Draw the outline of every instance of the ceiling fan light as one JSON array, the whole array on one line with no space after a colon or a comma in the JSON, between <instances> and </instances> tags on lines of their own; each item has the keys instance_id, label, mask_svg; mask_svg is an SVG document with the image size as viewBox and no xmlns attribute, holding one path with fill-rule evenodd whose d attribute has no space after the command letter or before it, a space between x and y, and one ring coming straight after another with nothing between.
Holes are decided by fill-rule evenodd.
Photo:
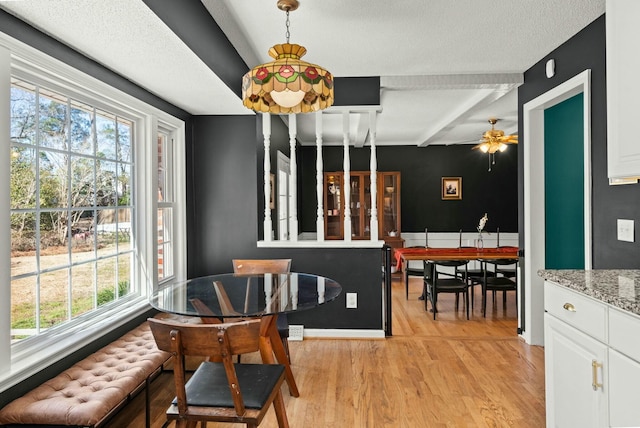
<instances>
[{"instance_id":1,"label":"ceiling fan light","mask_svg":"<svg viewBox=\"0 0 640 428\"><path fill-rule=\"evenodd\" d=\"M503 143L500 143L498 149L500 152L504 152L507 148L507 145Z\"/></svg>"},{"instance_id":2,"label":"ceiling fan light","mask_svg":"<svg viewBox=\"0 0 640 428\"><path fill-rule=\"evenodd\" d=\"M489 144L487 143L485 143L481 145L480 144L479 148L483 153L487 153L489 150Z\"/></svg>"}]
</instances>

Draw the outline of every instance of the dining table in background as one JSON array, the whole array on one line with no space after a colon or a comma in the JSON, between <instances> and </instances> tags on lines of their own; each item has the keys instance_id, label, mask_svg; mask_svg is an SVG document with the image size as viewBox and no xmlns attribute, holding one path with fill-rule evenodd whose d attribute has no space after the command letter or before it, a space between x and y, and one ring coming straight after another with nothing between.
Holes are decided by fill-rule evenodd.
<instances>
[{"instance_id":1,"label":"dining table in background","mask_svg":"<svg viewBox=\"0 0 640 428\"><path fill-rule=\"evenodd\" d=\"M398 248L394 250L395 265L398 272L402 271L404 276L405 288L408 289L408 275L406 275L406 268L409 261L421 261L428 260L433 261L456 260L485 260L504 259L517 261L519 257L519 248L514 246L502 246L500 247L477 248L475 247L442 247L438 248L434 247L416 247Z\"/></svg>"},{"instance_id":2,"label":"dining table in background","mask_svg":"<svg viewBox=\"0 0 640 428\"><path fill-rule=\"evenodd\" d=\"M298 397L299 393L288 358L278 332L276 320L278 314L297 312L312 309L337 299L342 290L341 285L334 280L317 275L293 272L285 274L221 274L199 277L162 286L154 290L150 297L150 305L161 312L190 317L199 317L203 323L217 323L234 319L261 317L260 340L262 361L271 364L277 362L284 365L286 379L291 395Z\"/></svg>"}]
</instances>

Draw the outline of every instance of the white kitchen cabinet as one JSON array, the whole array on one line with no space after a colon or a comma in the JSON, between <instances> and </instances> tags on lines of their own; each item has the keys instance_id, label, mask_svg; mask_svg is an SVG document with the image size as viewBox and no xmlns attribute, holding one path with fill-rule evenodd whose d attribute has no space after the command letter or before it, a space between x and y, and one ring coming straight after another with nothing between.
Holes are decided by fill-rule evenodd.
<instances>
[{"instance_id":1,"label":"white kitchen cabinet","mask_svg":"<svg viewBox=\"0 0 640 428\"><path fill-rule=\"evenodd\" d=\"M640 176L640 146L637 142L637 123L640 110L638 103L640 96L640 86L637 81L640 69L640 56L634 53L640 52L640 28L637 23L640 15L640 0L607 0L605 17L606 23L606 69L607 91L607 142L608 178L617 179Z\"/></svg>"},{"instance_id":2,"label":"white kitchen cabinet","mask_svg":"<svg viewBox=\"0 0 640 428\"><path fill-rule=\"evenodd\" d=\"M612 308L609 311L609 338L608 343L610 348L608 357L609 361L608 373L609 377L610 427L640 427L640 317Z\"/></svg>"},{"instance_id":3,"label":"white kitchen cabinet","mask_svg":"<svg viewBox=\"0 0 640 428\"><path fill-rule=\"evenodd\" d=\"M613 307L605 303L553 283L545 281L545 368L547 427L640 427L640 341L638 337L640 330L640 317Z\"/></svg>"},{"instance_id":4,"label":"white kitchen cabinet","mask_svg":"<svg viewBox=\"0 0 640 428\"><path fill-rule=\"evenodd\" d=\"M608 358L609 362L608 371L609 378L610 426L615 427L636 427L640 426L640 363L610 348Z\"/></svg>"},{"instance_id":5,"label":"white kitchen cabinet","mask_svg":"<svg viewBox=\"0 0 640 428\"><path fill-rule=\"evenodd\" d=\"M606 390L601 386L593 389L594 372L593 363L597 364L595 374L597 376L596 383L601 384L603 377L603 369L606 365L607 353L607 347L600 342L590 337L547 313L545 317L545 363L546 397L547 406L546 411L547 427L565 427L569 428L580 427L602 427L607 426L608 411L607 406L608 400Z\"/></svg>"}]
</instances>

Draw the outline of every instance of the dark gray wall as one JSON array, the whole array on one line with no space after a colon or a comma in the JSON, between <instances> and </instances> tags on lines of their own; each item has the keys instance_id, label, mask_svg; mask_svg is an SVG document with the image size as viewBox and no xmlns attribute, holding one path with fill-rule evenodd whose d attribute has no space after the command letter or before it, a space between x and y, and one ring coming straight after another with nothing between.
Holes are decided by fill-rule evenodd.
<instances>
[{"instance_id":1,"label":"dark gray wall","mask_svg":"<svg viewBox=\"0 0 640 428\"><path fill-rule=\"evenodd\" d=\"M519 89L519 117L522 117L522 105L563 82L587 69L591 69L591 126L592 205L593 267L601 269L608 268L638 268L640 264L640 242L631 243L618 241L616 231L616 219L621 218L640 221L640 185L609 186L607 175L607 137L605 31L605 19L603 15L526 71L525 82ZM551 80L545 77L545 66L547 59L555 58L556 74ZM524 201L520 198L520 223L521 245L525 237L523 231L523 211ZM519 188L522 196L524 179L522 156L520 156ZM520 153L527 142L521 140ZM522 120L518 128L522 136Z\"/></svg>"},{"instance_id":2,"label":"dark gray wall","mask_svg":"<svg viewBox=\"0 0 640 428\"><path fill-rule=\"evenodd\" d=\"M200 116L194 118L193 139L189 149L191 154L187 170L191 171L188 186L191 199L188 230L189 242L188 251L189 277L232 271L232 258L292 258L292 270L322 275L336 280L343 286L343 294L334 302L308 312L290 315L290 322L303 324L309 328L344 328L381 329L382 302L380 268L381 264L381 249L283 248L258 248L256 242L262 237L257 233L262 227L263 214L262 177L262 141L260 120L253 116ZM280 120L272 122L272 151L288 143L288 133ZM345 292L358 292L359 308L346 310L344 296Z\"/></svg>"},{"instance_id":3,"label":"dark gray wall","mask_svg":"<svg viewBox=\"0 0 640 428\"><path fill-rule=\"evenodd\" d=\"M492 171L488 171L488 155L471 149L472 145L461 145L449 146L434 145L426 147L395 147L383 146L377 148L378 171L401 171L401 220L402 232L424 232L425 227L434 232L474 231L483 213L488 213L489 220L486 230L495 231L498 227L501 232L517 232L517 150L515 146L495 156L496 163L492 167ZM305 147L300 150L300 171L303 176L302 182L303 190L299 198L301 214L301 227L304 232L316 231L316 182L315 169L316 147ZM443 176L462 177L462 200L441 200L441 180ZM323 147L323 163L325 171L342 171L343 147ZM351 170L369 171L370 147L350 149Z\"/></svg>"}]
</instances>

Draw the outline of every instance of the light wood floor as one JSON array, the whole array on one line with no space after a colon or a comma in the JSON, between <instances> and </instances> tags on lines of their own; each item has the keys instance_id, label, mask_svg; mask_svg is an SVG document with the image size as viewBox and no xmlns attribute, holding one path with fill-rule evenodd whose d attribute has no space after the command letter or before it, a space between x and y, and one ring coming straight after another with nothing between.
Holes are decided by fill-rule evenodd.
<instances>
[{"instance_id":1,"label":"light wood floor","mask_svg":"<svg viewBox=\"0 0 640 428\"><path fill-rule=\"evenodd\" d=\"M475 307L471 320L466 321L462 306L458 313L454 313L453 296L445 295L440 299L438 318L434 322L431 312L424 312L424 302L417 300L421 290L421 278L411 278L409 300L405 300L404 285L398 276L393 282L393 337L375 340L349 339L306 339L301 342L290 342L293 369L301 395L297 398L290 397L285 384L283 391L290 426L303 428L386 427L544 427L545 410L544 395L544 357L542 348L527 345L516 336L515 297L510 292L506 311L502 305L502 295L495 309L490 302L486 320L481 315L479 286L476 292ZM160 428L164 422L164 411L174 395L172 374L168 371L152 383L152 428ZM144 396L140 394L108 424L108 428L144 427ZM272 408L260 426L266 428L278 427ZM243 425L209 423L208 427L238 427ZM257 360L257 355L251 355L242 361Z\"/></svg>"}]
</instances>

